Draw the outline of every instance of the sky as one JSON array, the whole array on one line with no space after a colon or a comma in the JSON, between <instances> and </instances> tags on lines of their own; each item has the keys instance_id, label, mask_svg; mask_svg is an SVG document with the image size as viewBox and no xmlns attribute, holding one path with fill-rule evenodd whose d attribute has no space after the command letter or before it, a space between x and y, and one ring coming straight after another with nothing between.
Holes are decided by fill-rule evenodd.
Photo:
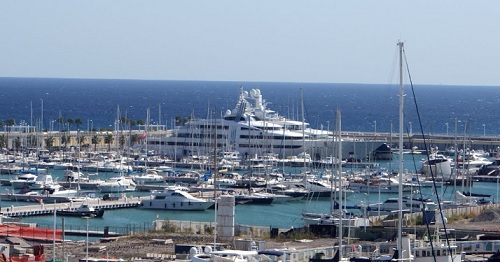
<instances>
[{"instance_id":1,"label":"sky","mask_svg":"<svg viewBox=\"0 0 500 262\"><path fill-rule=\"evenodd\" d=\"M140 1L122 0L52 0L44 1L2 0L0 4L0 77L97 78L114 79L190 80L281 82L350 83L384 84L397 83L397 41L405 42L405 52L413 82L417 84L500 86L500 40L500 20L498 16L500 0L468 1L464 0L420 1L380 0L322 0L308 1L286 0L260 0L248 1L226 0L197 1L177 0Z\"/></svg>"}]
</instances>

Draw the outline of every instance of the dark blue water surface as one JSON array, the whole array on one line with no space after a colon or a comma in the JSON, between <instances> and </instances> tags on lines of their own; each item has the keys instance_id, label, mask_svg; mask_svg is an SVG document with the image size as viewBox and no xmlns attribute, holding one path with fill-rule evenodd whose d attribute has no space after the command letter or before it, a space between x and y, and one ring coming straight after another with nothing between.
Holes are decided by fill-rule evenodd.
<instances>
[{"instance_id":1,"label":"dark blue water surface","mask_svg":"<svg viewBox=\"0 0 500 262\"><path fill-rule=\"evenodd\" d=\"M0 120L4 121L9 118L15 119L17 124L23 123L35 125L42 120L42 100L43 102L43 128L49 130L58 130L58 124L54 121L59 118L80 118L83 123L79 128L87 129L91 126L96 129L113 128L118 108L121 115L134 120L145 120L148 107L151 113L151 123L167 124L170 128L176 116L206 118L209 110L214 111L219 115L227 110L233 108L238 97L240 86L247 90L259 88L272 109L289 118L300 119L302 110L301 101L303 96L305 118L313 127L334 129L334 111L339 108L342 113L342 129L352 131L369 131L390 132L392 122L393 130L397 132L398 122L399 87L394 85L287 83L252 82L164 81L129 80L65 79L15 78L0 78ZM467 122L466 134L484 134L495 135L500 133L500 125L498 109L500 105L500 87L461 86L416 86L414 90L424 133L454 133L456 118L458 133L463 134ZM417 116L413 93L410 86L405 86L405 123L408 128L411 124L413 132L420 132L420 125Z\"/></svg>"}]
</instances>

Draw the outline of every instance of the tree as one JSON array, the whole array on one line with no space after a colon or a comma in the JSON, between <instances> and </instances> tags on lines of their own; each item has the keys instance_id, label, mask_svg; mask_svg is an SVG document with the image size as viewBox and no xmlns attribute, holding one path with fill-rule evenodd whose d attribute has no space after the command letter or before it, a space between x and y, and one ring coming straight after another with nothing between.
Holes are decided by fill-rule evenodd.
<instances>
[{"instance_id":1,"label":"tree","mask_svg":"<svg viewBox=\"0 0 500 262\"><path fill-rule=\"evenodd\" d=\"M93 135L91 141L92 139L92 143L94 146L94 151L97 151L96 148L98 144L99 144L101 139L100 138L98 135Z\"/></svg>"},{"instance_id":2,"label":"tree","mask_svg":"<svg viewBox=\"0 0 500 262\"><path fill-rule=\"evenodd\" d=\"M5 134L1 134L3 135L0 135L0 149L6 148L7 144L7 142Z\"/></svg>"},{"instance_id":3,"label":"tree","mask_svg":"<svg viewBox=\"0 0 500 262\"><path fill-rule=\"evenodd\" d=\"M111 144L113 143L114 139L113 135L111 134L106 134L104 138L104 143L108 145L108 151L110 151Z\"/></svg>"},{"instance_id":4,"label":"tree","mask_svg":"<svg viewBox=\"0 0 500 262\"><path fill-rule=\"evenodd\" d=\"M58 130L61 131L61 125L65 124L64 123L64 118L60 117L61 118L58 118L56 122L59 124Z\"/></svg>"},{"instance_id":5,"label":"tree","mask_svg":"<svg viewBox=\"0 0 500 262\"><path fill-rule=\"evenodd\" d=\"M50 151L52 151L53 146L55 138L53 136L49 136L45 138L45 144L46 148Z\"/></svg>"},{"instance_id":6,"label":"tree","mask_svg":"<svg viewBox=\"0 0 500 262\"><path fill-rule=\"evenodd\" d=\"M7 126L10 127L11 127L15 125L15 120L12 118L8 118L6 121ZM12 131L11 130L11 128L8 128L8 132Z\"/></svg>"},{"instance_id":7,"label":"tree","mask_svg":"<svg viewBox=\"0 0 500 262\"><path fill-rule=\"evenodd\" d=\"M193 118L191 116L184 118L186 117L176 116L175 119L175 124L178 125L182 125L186 123Z\"/></svg>"},{"instance_id":8,"label":"tree","mask_svg":"<svg viewBox=\"0 0 500 262\"><path fill-rule=\"evenodd\" d=\"M21 147L21 139L19 136L15 138L14 142L14 146L16 151L20 151L19 150Z\"/></svg>"},{"instance_id":9,"label":"tree","mask_svg":"<svg viewBox=\"0 0 500 262\"><path fill-rule=\"evenodd\" d=\"M77 128L78 131L80 129L80 125L84 124L83 123L83 122L80 118L76 118L75 120L74 118L74 124L76 124Z\"/></svg>"},{"instance_id":10,"label":"tree","mask_svg":"<svg viewBox=\"0 0 500 262\"><path fill-rule=\"evenodd\" d=\"M120 136L119 139L120 148L123 149L125 142L125 137L124 136Z\"/></svg>"},{"instance_id":11,"label":"tree","mask_svg":"<svg viewBox=\"0 0 500 262\"><path fill-rule=\"evenodd\" d=\"M75 123L73 119L69 118L67 120L68 128L68 132L70 130L71 126L71 125Z\"/></svg>"},{"instance_id":12,"label":"tree","mask_svg":"<svg viewBox=\"0 0 500 262\"><path fill-rule=\"evenodd\" d=\"M86 137L84 136L78 136L78 143L81 149L83 142L84 142Z\"/></svg>"},{"instance_id":13,"label":"tree","mask_svg":"<svg viewBox=\"0 0 500 262\"><path fill-rule=\"evenodd\" d=\"M130 119L127 121L127 123L129 126L129 146L128 144L129 148L133 143L132 138L132 132L131 134L133 126L137 125L136 124L136 122L134 120Z\"/></svg>"},{"instance_id":14,"label":"tree","mask_svg":"<svg viewBox=\"0 0 500 262\"><path fill-rule=\"evenodd\" d=\"M66 148L68 143L70 139L70 137L66 135L63 134L61 137L61 143L65 145L65 149Z\"/></svg>"},{"instance_id":15,"label":"tree","mask_svg":"<svg viewBox=\"0 0 500 262\"><path fill-rule=\"evenodd\" d=\"M142 126L140 125L144 126L144 121L140 119L136 121L137 125Z\"/></svg>"},{"instance_id":16,"label":"tree","mask_svg":"<svg viewBox=\"0 0 500 262\"><path fill-rule=\"evenodd\" d=\"M134 145L140 141L140 136L137 134L133 134L131 137L131 141L132 145Z\"/></svg>"},{"instance_id":17,"label":"tree","mask_svg":"<svg viewBox=\"0 0 500 262\"><path fill-rule=\"evenodd\" d=\"M35 135L29 135L27 138L27 146L30 147L36 147L38 143L38 139L37 138Z\"/></svg>"}]
</instances>

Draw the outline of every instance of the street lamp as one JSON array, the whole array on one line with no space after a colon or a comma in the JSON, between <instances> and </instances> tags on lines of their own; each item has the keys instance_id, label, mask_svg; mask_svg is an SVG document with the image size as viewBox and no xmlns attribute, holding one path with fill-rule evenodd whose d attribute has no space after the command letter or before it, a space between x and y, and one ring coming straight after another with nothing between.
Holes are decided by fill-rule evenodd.
<instances>
[{"instance_id":1,"label":"street lamp","mask_svg":"<svg viewBox=\"0 0 500 262\"><path fill-rule=\"evenodd\" d=\"M86 219L86 262L88 262L89 256L89 219L93 218L95 216L91 214L92 215L84 216L82 217Z\"/></svg>"}]
</instances>

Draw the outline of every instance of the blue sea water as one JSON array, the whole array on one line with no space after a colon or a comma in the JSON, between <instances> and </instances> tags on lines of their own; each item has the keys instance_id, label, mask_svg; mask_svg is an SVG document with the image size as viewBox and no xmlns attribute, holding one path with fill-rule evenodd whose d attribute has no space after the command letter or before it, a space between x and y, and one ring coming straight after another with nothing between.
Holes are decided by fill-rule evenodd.
<instances>
[{"instance_id":1,"label":"blue sea water","mask_svg":"<svg viewBox=\"0 0 500 262\"><path fill-rule=\"evenodd\" d=\"M91 126L96 129L113 129L118 107L121 115L134 120L145 120L147 108L151 113L151 123L166 124L170 128L176 116L206 118L209 110L221 114L227 110L233 108L238 97L240 85L246 90L259 88L272 109L287 117L294 119L301 119L301 92L303 95L305 118L313 127L326 129L334 126L334 111L339 108L342 112L342 129L352 131L367 131L390 132L392 122L393 130L397 130L398 121L399 87L395 85L357 84L274 83L268 82L194 81L105 80L88 79L0 78L0 120L4 121L9 118L15 119L17 124L24 123L34 125L41 121L43 108L43 128L57 130L61 127L54 121L59 118L80 118L84 124L80 128L85 130ZM455 118L459 121L457 125L458 133L496 135L500 133L500 123L497 112L500 104L500 87L462 86L438 86L424 85L414 87L413 92L409 86L405 86L405 121L407 128L411 125L413 132L436 133L454 133ZM422 123L420 128L415 105L418 106Z\"/></svg>"},{"instance_id":2,"label":"blue sea water","mask_svg":"<svg viewBox=\"0 0 500 262\"><path fill-rule=\"evenodd\" d=\"M272 109L289 118L300 119L302 94L306 119L313 127L334 128L334 111L339 108L342 112L342 129L352 131L367 131L390 132L392 123L397 131L399 94L398 85L340 84L286 83L175 81L61 79L14 78L0 78L0 120L15 119L17 124L23 123L34 125L42 119L42 100L43 104L43 129L59 130L58 124L53 122L60 117L82 119L83 124L80 128L86 131L91 125L96 129L112 129L118 106L122 115L135 120L145 120L147 108L151 111L151 122L165 124L171 127L176 116L205 118L209 110L221 113L233 108L238 97L240 86L247 90L259 88ZM420 132L414 99L420 112L423 131L427 133L447 133L447 126L451 135L454 131L454 120L459 119L457 126L460 134L464 134L465 122L468 134L498 135L500 130L497 111L500 104L500 87L454 86L415 86L414 92L407 86L405 100L405 123L413 122L413 133ZM325 213L329 208L328 199L312 202L302 202L264 206L237 206L236 223L277 227L301 226L300 213L308 208ZM131 212L127 209L108 211L103 218L90 221L91 227L117 226L126 227L130 225L150 224L156 218L176 220L213 221L214 211L196 212L184 212L139 210ZM49 226L53 224L51 216L26 218L25 222L36 222ZM474 187L496 196L494 184L476 183ZM83 225L85 220L70 217L65 223L69 227ZM366 196L358 195L349 200L352 205L366 200ZM369 202L376 202L373 195Z\"/></svg>"}]
</instances>

